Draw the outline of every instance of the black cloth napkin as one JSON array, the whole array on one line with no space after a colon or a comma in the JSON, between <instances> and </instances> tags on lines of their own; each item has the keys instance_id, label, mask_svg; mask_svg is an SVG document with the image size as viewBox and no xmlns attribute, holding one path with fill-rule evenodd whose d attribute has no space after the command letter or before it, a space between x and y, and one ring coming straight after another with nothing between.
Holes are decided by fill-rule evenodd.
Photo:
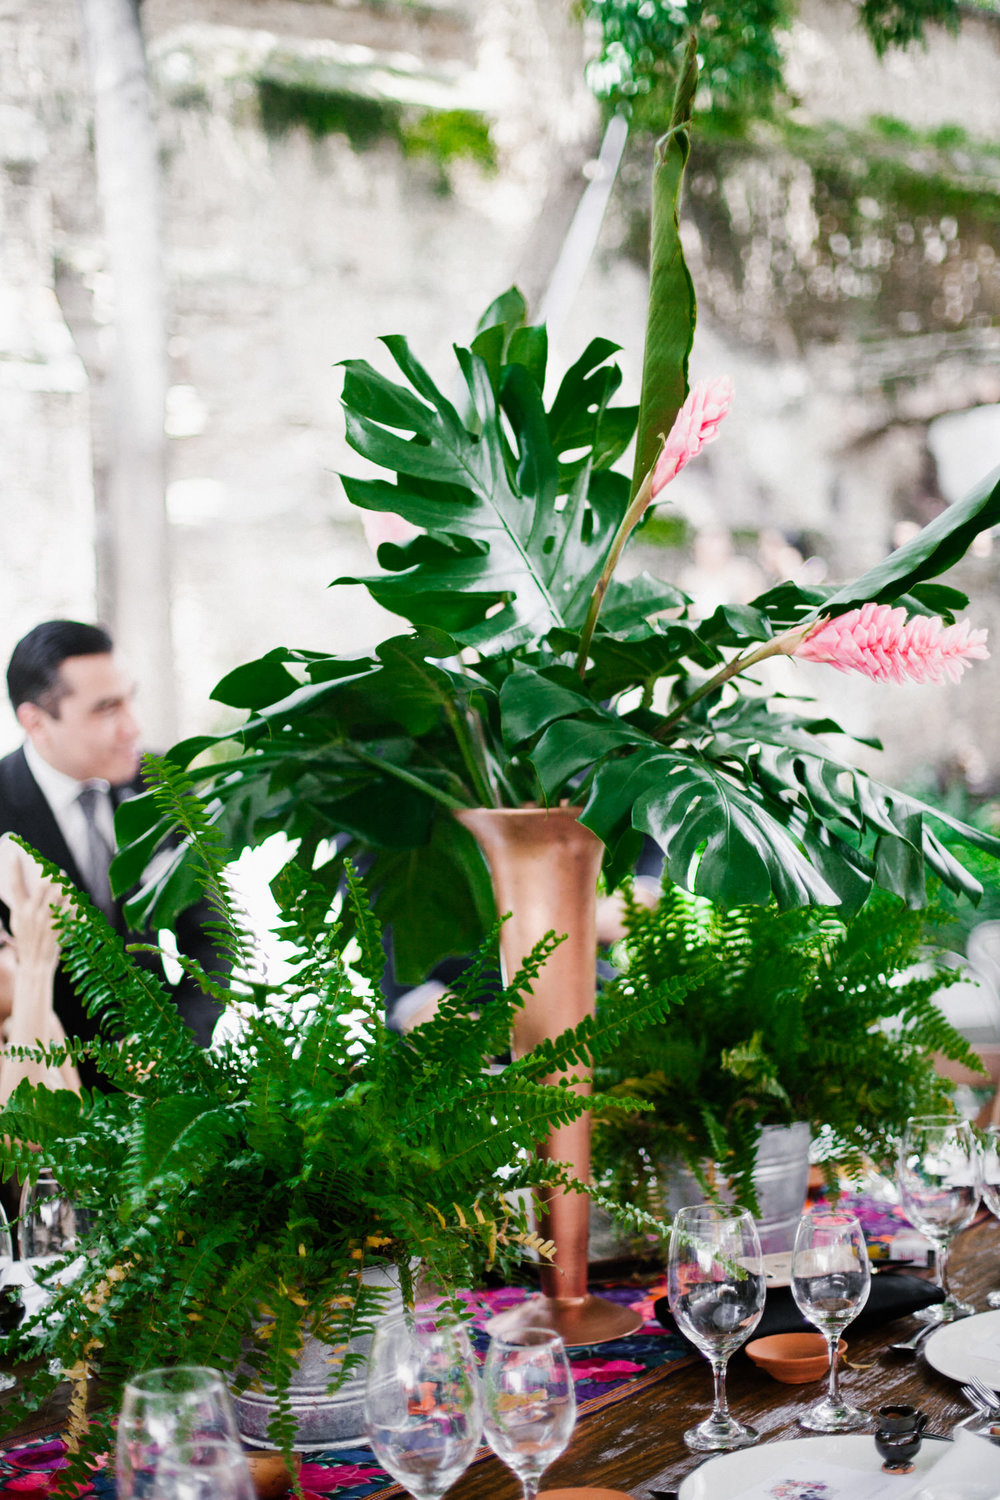
<instances>
[{"instance_id":1,"label":"black cloth napkin","mask_svg":"<svg viewBox=\"0 0 1000 1500\"><path fill-rule=\"evenodd\" d=\"M942 1300L945 1294L936 1285L921 1278L900 1273L883 1273L873 1276L870 1295L865 1307L850 1327L851 1331L865 1332ZM795 1304L790 1287L768 1289L763 1315L753 1335L755 1339L781 1333L816 1332L815 1328L802 1315ZM654 1313L658 1321L671 1332L679 1332L670 1313L668 1299L662 1296L654 1302Z\"/></svg>"}]
</instances>

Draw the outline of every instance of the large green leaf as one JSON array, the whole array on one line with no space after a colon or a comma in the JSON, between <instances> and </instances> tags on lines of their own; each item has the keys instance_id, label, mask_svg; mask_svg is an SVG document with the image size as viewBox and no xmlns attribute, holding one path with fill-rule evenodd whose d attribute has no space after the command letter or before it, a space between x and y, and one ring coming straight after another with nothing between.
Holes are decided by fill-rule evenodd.
<instances>
[{"instance_id":1,"label":"large green leaf","mask_svg":"<svg viewBox=\"0 0 1000 1500\"><path fill-rule=\"evenodd\" d=\"M504 742L509 749L514 749L556 719L593 709L593 704L587 696L553 680L550 676L523 667L509 675L502 684L500 694Z\"/></svg>"},{"instance_id":2,"label":"large green leaf","mask_svg":"<svg viewBox=\"0 0 1000 1500\"><path fill-rule=\"evenodd\" d=\"M415 984L421 982L437 962L448 955L465 955L475 950L494 917L495 910L487 867L473 837L455 819L444 817L435 821L429 842L400 853L379 853L366 875L374 894L374 910L379 919L392 928L394 969L399 982Z\"/></svg>"},{"instance_id":3,"label":"large green leaf","mask_svg":"<svg viewBox=\"0 0 1000 1500\"><path fill-rule=\"evenodd\" d=\"M433 534L401 548L381 547L378 559L392 571L371 578L337 580L363 583L382 604L414 621L447 626L462 643L495 651L542 639L553 629L578 626L627 502L627 484L603 467L621 452L631 433L634 414L606 406L621 376L603 363L614 346L596 340L560 386L551 411L546 411L536 377L541 369L540 349L526 337L510 340L510 352L525 356L497 366L473 351L456 350L475 420L470 429L398 337L384 341L417 395L359 361L348 362L344 390L348 442L370 461L398 472L397 484L345 478L349 497L363 507L394 511ZM560 455L582 447L587 452L565 464ZM492 361L498 352L484 344L485 332L476 341Z\"/></svg>"},{"instance_id":4,"label":"large green leaf","mask_svg":"<svg viewBox=\"0 0 1000 1500\"><path fill-rule=\"evenodd\" d=\"M974 538L985 529L1000 524L1000 469L995 469L961 501L949 506L909 541L859 578L835 591L824 601L823 612L842 614L869 601L892 603L927 579L935 577L957 562L964 555ZM955 604L952 596L946 603Z\"/></svg>"},{"instance_id":5,"label":"large green leaf","mask_svg":"<svg viewBox=\"0 0 1000 1500\"><path fill-rule=\"evenodd\" d=\"M825 719L810 722L791 714L778 714L759 701L742 699L714 719L715 734L707 753L722 763L742 762L771 801L787 809L798 809L811 837L840 828L858 836L872 849L874 879L913 907L925 905L925 862L955 891L977 901L982 893L979 884L937 840L927 823L934 818L957 831L968 841L1000 857L1000 838L966 824L912 796L887 787L835 753L818 735L838 731L838 726ZM851 863L844 844L837 843L831 847Z\"/></svg>"},{"instance_id":6,"label":"large green leaf","mask_svg":"<svg viewBox=\"0 0 1000 1500\"><path fill-rule=\"evenodd\" d=\"M753 782L741 784L719 767L684 753L659 750L650 753L642 750L623 762L608 762L598 769L580 821L593 829L606 844L613 845L628 825L648 834L662 847L671 879L724 905L765 904L774 896L782 907L812 904L839 904L839 895L788 828L779 804L770 805Z\"/></svg>"},{"instance_id":7,"label":"large green leaf","mask_svg":"<svg viewBox=\"0 0 1000 1500\"><path fill-rule=\"evenodd\" d=\"M530 757L546 796L550 800L558 797L573 778L584 773L614 751L630 748L641 742L658 749L641 731L610 714L599 717L595 715L586 721L578 717L561 719L547 727Z\"/></svg>"}]
</instances>

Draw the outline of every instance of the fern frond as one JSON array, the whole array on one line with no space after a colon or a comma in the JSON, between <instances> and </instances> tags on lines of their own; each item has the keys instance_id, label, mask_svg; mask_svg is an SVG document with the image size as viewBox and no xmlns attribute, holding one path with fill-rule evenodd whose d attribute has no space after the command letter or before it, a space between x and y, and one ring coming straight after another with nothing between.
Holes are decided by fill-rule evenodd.
<instances>
[{"instance_id":1,"label":"fern frond","mask_svg":"<svg viewBox=\"0 0 1000 1500\"><path fill-rule=\"evenodd\" d=\"M208 807L195 793L189 776L167 757L149 754L143 757L143 770L151 784L156 805L184 835L192 853L191 868L217 920L204 924L238 972L251 970L254 962L254 943L236 906L224 875L224 869L229 857L219 829Z\"/></svg>"}]
</instances>

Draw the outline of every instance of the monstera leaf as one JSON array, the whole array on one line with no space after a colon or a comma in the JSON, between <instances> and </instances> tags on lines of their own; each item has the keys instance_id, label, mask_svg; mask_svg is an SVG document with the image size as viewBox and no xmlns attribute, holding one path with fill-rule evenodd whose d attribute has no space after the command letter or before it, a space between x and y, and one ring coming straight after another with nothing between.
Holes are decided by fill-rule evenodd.
<instances>
[{"instance_id":1,"label":"monstera leaf","mask_svg":"<svg viewBox=\"0 0 1000 1500\"><path fill-rule=\"evenodd\" d=\"M417 624L446 627L461 644L495 652L542 641L551 630L578 627L628 500L627 480L608 469L632 436L636 410L608 405L622 378L616 366L607 363L616 346L596 339L564 378L549 409L543 404L544 337L517 341L498 325L495 341L482 333L470 349L456 351L468 401L464 420L398 336L383 340L410 387L393 382L363 361L348 361L343 394L349 444L367 459L397 473L396 483L344 477L348 498L363 508L397 513L427 532L405 547L380 548L379 561L391 571L370 578L337 580L363 584L380 604ZM641 616L652 607L644 599L638 606Z\"/></svg>"}]
</instances>

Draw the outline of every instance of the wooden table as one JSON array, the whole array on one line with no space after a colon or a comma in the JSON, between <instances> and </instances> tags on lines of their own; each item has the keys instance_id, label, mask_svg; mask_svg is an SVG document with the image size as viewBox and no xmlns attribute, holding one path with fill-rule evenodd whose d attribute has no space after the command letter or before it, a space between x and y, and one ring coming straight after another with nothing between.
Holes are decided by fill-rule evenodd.
<instances>
[{"instance_id":1,"label":"wooden table","mask_svg":"<svg viewBox=\"0 0 1000 1500\"><path fill-rule=\"evenodd\" d=\"M580 1421L567 1452L545 1473L542 1490L564 1486L607 1486L646 1500L654 1490L675 1490L681 1480L702 1459L684 1447L682 1431L708 1414L712 1401L712 1382L708 1363L701 1360L643 1391ZM842 1363L842 1385L852 1403L869 1408L902 1401L916 1405L930 1414L928 1433L949 1436L954 1423L971 1412L956 1383L931 1371L922 1358L884 1352L887 1342L911 1335L920 1324L908 1317L860 1337L846 1333L849 1362L869 1368L856 1369ZM797 1413L823 1396L822 1384L791 1386L776 1383L742 1355L733 1358L726 1384L732 1414L760 1430L763 1440L807 1436L796 1425ZM1000 1223L992 1219L958 1236L952 1253L949 1277L953 1290L984 1312L987 1292L1000 1286ZM448 1493L447 1500L519 1500L520 1488L508 1469L492 1458L468 1471Z\"/></svg>"},{"instance_id":2,"label":"wooden table","mask_svg":"<svg viewBox=\"0 0 1000 1500\"><path fill-rule=\"evenodd\" d=\"M653 1490L672 1490L701 1459L686 1449L681 1432L707 1415L712 1403L712 1382L707 1362L700 1360L639 1393L581 1420L566 1454L545 1473L543 1490L567 1486L604 1486L625 1491L641 1500L651 1500ZM842 1365L844 1392L858 1405L871 1407L906 1401L929 1412L929 1432L948 1436L955 1422L970 1413L956 1383L933 1372L920 1357L884 1353L886 1343L914 1332L918 1322L907 1317L860 1338L847 1329L848 1361L865 1369ZM821 1398L822 1385L786 1386L772 1380L740 1355L731 1364L726 1387L734 1416L757 1427L764 1439L803 1436L796 1424L797 1412ZM983 1311L987 1292L1000 1285L1000 1224L992 1219L960 1235L952 1253L950 1278L954 1291ZM492 1457L468 1471L448 1493L448 1500L520 1500L520 1487L509 1470ZM0 1434L7 1439L52 1431L60 1425L66 1404L61 1393L52 1404L17 1429L4 1430L3 1409L7 1399L0 1396Z\"/></svg>"}]
</instances>

